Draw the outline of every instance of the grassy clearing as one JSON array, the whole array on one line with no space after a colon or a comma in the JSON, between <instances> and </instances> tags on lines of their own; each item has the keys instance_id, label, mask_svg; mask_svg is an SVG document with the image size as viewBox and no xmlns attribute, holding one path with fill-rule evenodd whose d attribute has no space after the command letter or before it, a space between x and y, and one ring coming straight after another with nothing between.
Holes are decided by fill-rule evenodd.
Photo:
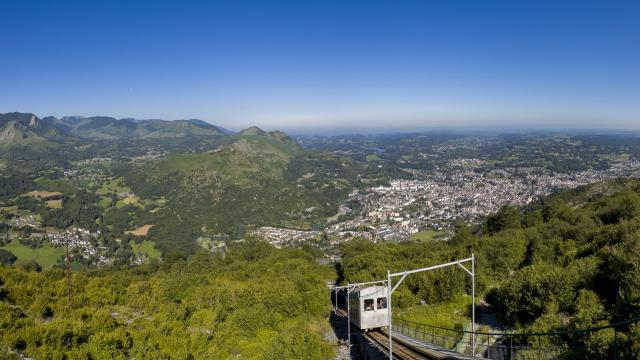
<instances>
[{"instance_id":1,"label":"grassy clearing","mask_svg":"<svg viewBox=\"0 0 640 360\"><path fill-rule=\"evenodd\" d=\"M380 156L379 158L378 154L368 154L370 155L366 155L366 160L369 161L376 161L380 160Z\"/></svg>"},{"instance_id":2,"label":"grassy clearing","mask_svg":"<svg viewBox=\"0 0 640 360\"><path fill-rule=\"evenodd\" d=\"M129 243L131 247L134 254L137 256L138 252L150 258L155 259L159 259L161 255L160 251L156 249L154 245L155 245L153 241L146 240L139 244L136 244L132 239Z\"/></svg>"},{"instance_id":3,"label":"grassy clearing","mask_svg":"<svg viewBox=\"0 0 640 360\"><path fill-rule=\"evenodd\" d=\"M50 200L46 201L46 203L49 208L57 209L61 209L63 206L63 200Z\"/></svg>"},{"instance_id":4,"label":"grassy clearing","mask_svg":"<svg viewBox=\"0 0 640 360\"><path fill-rule=\"evenodd\" d=\"M410 238L411 240L422 241L427 241L440 240L446 236L447 235L445 232L433 230L426 230L417 233L411 234Z\"/></svg>"},{"instance_id":5,"label":"grassy clearing","mask_svg":"<svg viewBox=\"0 0 640 360\"><path fill-rule=\"evenodd\" d=\"M62 192L37 190L38 191L32 191L25 194L26 195L31 197L40 199L53 197L54 196L60 196L64 194Z\"/></svg>"},{"instance_id":6,"label":"grassy clearing","mask_svg":"<svg viewBox=\"0 0 640 360\"><path fill-rule=\"evenodd\" d=\"M471 296L467 295L461 295L451 301L434 304L417 306L397 311L397 316L403 319L419 323L443 327L452 329L458 326L460 327L471 322Z\"/></svg>"},{"instance_id":7,"label":"grassy clearing","mask_svg":"<svg viewBox=\"0 0 640 360\"><path fill-rule=\"evenodd\" d=\"M147 224L142 226L141 226L135 230L126 232L127 234L131 234L137 236L146 236L151 228L153 227L153 225Z\"/></svg>"},{"instance_id":8,"label":"grassy clearing","mask_svg":"<svg viewBox=\"0 0 640 360\"><path fill-rule=\"evenodd\" d=\"M131 190L128 186L124 185L124 180L121 176L107 181L101 184L101 185L97 191L97 194L101 195L112 194L110 193L116 194L126 192L131 192Z\"/></svg>"},{"instance_id":9,"label":"grassy clearing","mask_svg":"<svg viewBox=\"0 0 640 360\"><path fill-rule=\"evenodd\" d=\"M123 207L127 205L141 206L139 202L139 198L134 195L118 200L115 207L119 208Z\"/></svg>"},{"instance_id":10,"label":"grassy clearing","mask_svg":"<svg viewBox=\"0 0 640 360\"><path fill-rule=\"evenodd\" d=\"M105 196L101 196L101 200L100 200L99 204L102 208L106 209L112 206L112 199L109 197Z\"/></svg>"},{"instance_id":11,"label":"grassy clearing","mask_svg":"<svg viewBox=\"0 0 640 360\"><path fill-rule=\"evenodd\" d=\"M42 266L43 269L48 269L55 265L58 259L65 254L65 250L62 248L49 245L37 249L33 249L27 246L20 244L18 240L14 240L2 247L0 247L11 252L18 258L18 263L25 263L33 260Z\"/></svg>"}]
</instances>

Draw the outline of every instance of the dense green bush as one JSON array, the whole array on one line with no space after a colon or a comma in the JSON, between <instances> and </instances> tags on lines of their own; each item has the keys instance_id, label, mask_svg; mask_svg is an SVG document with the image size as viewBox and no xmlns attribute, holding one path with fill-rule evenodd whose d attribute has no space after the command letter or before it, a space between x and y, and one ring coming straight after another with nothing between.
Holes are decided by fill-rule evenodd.
<instances>
[{"instance_id":1,"label":"dense green bush","mask_svg":"<svg viewBox=\"0 0 640 360\"><path fill-rule=\"evenodd\" d=\"M113 268L73 273L73 303L69 306L66 289L66 278L61 270L54 269L38 273L25 271L12 267L0 267L0 289L6 293L0 302L0 348L11 348L35 358L82 358L105 359L150 358L210 358L295 359L299 358L330 359L334 351L322 336L328 325L323 318L330 309L325 282L334 276L331 269L318 265L301 250L277 250L266 244L250 242L232 249L224 256L201 252L187 260L176 258L161 265L148 265L121 269Z\"/></svg>"},{"instance_id":2,"label":"dense green bush","mask_svg":"<svg viewBox=\"0 0 640 360\"><path fill-rule=\"evenodd\" d=\"M17 259L17 258L14 254L9 251L4 249L0 249L0 264L10 265L14 263Z\"/></svg>"}]
</instances>

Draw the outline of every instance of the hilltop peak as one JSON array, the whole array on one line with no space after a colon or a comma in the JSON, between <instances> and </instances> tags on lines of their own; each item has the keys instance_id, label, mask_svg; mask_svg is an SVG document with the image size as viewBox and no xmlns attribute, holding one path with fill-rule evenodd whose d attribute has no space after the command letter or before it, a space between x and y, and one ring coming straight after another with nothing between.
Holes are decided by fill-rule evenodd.
<instances>
[{"instance_id":1,"label":"hilltop peak","mask_svg":"<svg viewBox=\"0 0 640 360\"><path fill-rule=\"evenodd\" d=\"M4 125L10 121L14 121L19 123L25 126L29 126L34 127L38 126L40 120L35 114L31 113L10 112L10 113L0 114L0 126Z\"/></svg>"},{"instance_id":2,"label":"hilltop peak","mask_svg":"<svg viewBox=\"0 0 640 360\"><path fill-rule=\"evenodd\" d=\"M256 126L252 126L250 127L245 129L239 132L238 134L241 135L256 136L265 135L266 133L265 131Z\"/></svg>"},{"instance_id":3,"label":"hilltop peak","mask_svg":"<svg viewBox=\"0 0 640 360\"><path fill-rule=\"evenodd\" d=\"M270 135L276 137L288 137L288 134L280 130L274 130L269 132Z\"/></svg>"},{"instance_id":4,"label":"hilltop peak","mask_svg":"<svg viewBox=\"0 0 640 360\"><path fill-rule=\"evenodd\" d=\"M12 113L0 114L0 145L15 144L24 144L34 142L42 142L49 140L59 139L64 136L55 128L50 125L47 121L43 121L32 113L24 113L14 112Z\"/></svg>"}]
</instances>

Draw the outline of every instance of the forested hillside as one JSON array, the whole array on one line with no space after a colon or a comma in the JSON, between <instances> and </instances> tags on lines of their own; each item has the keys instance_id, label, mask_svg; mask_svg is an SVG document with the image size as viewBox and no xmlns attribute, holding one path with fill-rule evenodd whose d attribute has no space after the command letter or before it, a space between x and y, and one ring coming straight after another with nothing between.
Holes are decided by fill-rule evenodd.
<instances>
[{"instance_id":1,"label":"forested hillside","mask_svg":"<svg viewBox=\"0 0 640 360\"><path fill-rule=\"evenodd\" d=\"M333 349L322 337L328 325L323 318L330 309L325 282L334 276L330 269L316 264L307 254L299 250L277 250L264 243L248 242L232 249L224 256L201 252L188 259L168 259L162 264L155 263L131 268L113 268L73 273L73 303L69 305L64 271L50 270L39 273L0 264L0 355L8 357L8 348L38 359L127 359L131 358L214 359L240 358L255 359L328 359L333 357Z\"/></svg>"},{"instance_id":2,"label":"forested hillside","mask_svg":"<svg viewBox=\"0 0 640 360\"><path fill-rule=\"evenodd\" d=\"M128 167L121 170L126 183L140 197L152 199L166 199L166 205L156 210L149 221L156 225L149 234L165 253L174 250L187 250L194 245L193 239L198 236L214 236L221 234L240 239L248 226L277 225L310 229L316 224L321 224L338 211L338 205L357 184L358 171L364 171L363 166L347 159L334 158L329 155L303 152L291 138L281 132L261 132L251 128L244 134L235 137L234 141L207 152L171 155L167 158L137 167Z\"/></svg>"},{"instance_id":3,"label":"forested hillside","mask_svg":"<svg viewBox=\"0 0 640 360\"><path fill-rule=\"evenodd\" d=\"M226 130L197 119L187 120L176 120L172 121L156 120L117 119L105 116L87 117L70 116L61 118L49 117L43 119L54 126L80 138L91 139L121 140L126 139L139 139L150 138L155 139L205 136L214 137L228 135Z\"/></svg>"},{"instance_id":4,"label":"forested hillside","mask_svg":"<svg viewBox=\"0 0 640 360\"><path fill-rule=\"evenodd\" d=\"M640 180L622 179L616 181L592 185L554 196L532 205L524 211L507 206L476 229L460 225L455 236L448 242L372 243L368 241L354 241L343 245L342 281L353 282L385 278L387 269L398 271L427 266L467 257L473 252L477 258L477 289L495 309L500 319L507 325L525 330L550 331L565 329L584 329L640 316ZM459 269L451 268L408 277L399 289L395 301L397 306L406 307L418 304L421 299L431 304L449 301L470 290L470 278ZM596 347L605 351L614 334L605 334ZM640 342L640 329L632 328L628 340Z\"/></svg>"}]
</instances>

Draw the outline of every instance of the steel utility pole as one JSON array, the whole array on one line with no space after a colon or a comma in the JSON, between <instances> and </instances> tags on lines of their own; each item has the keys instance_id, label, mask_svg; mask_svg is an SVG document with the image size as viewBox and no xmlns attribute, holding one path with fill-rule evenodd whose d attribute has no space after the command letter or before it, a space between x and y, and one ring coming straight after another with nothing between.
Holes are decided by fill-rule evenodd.
<instances>
[{"instance_id":1,"label":"steel utility pole","mask_svg":"<svg viewBox=\"0 0 640 360\"><path fill-rule=\"evenodd\" d=\"M72 279L71 275L70 258L69 248L69 244L67 241L66 248L66 274L67 278L68 296L69 306L72 306L73 301L72 300Z\"/></svg>"},{"instance_id":2,"label":"steel utility pole","mask_svg":"<svg viewBox=\"0 0 640 360\"><path fill-rule=\"evenodd\" d=\"M472 252L471 261L471 266L472 288L472 343L472 356L476 357L475 356L476 344L476 338L475 329L476 325L475 320L475 257ZM466 270L467 269L463 267Z\"/></svg>"},{"instance_id":3,"label":"steel utility pole","mask_svg":"<svg viewBox=\"0 0 640 360\"><path fill-rule=\"evenodd\" d=\"M450 266L458 266L461 268L472 277L472 347L472 356L475 356L475 342L476 344L475 333L475 257L473 253L470 258L455 261L447 263L424 268L395 273L391 273L388 270L388 298L389 344L389 359L393 360L392 339L392 328L391 295L404 280L407 275L422 272L434 270ZM401 276L399 281L392 287L391 278ZM471 262L471 270L467 269L462 263Z\"/></svg>"},{"instance_id":4,"label":"steel utility pole","mask_svg":"<svg viewBox=\"0 0 640 360\"><path fill-rule=\"evenodd\" d=\"M350 313L350 289L351 288L347 287L347 317L348 337L348 343L349 355L351 352L351 333L350 328L351 330Z\"/></svg>"},{"instance_id":5,"label":"steel utility pole","mask_svg":"<svg viewBox=\"0 0 640 360\"><path fill-rule=\"evenodd\" d=\"M392 286L392 280L390 271L388 270L387 288L388 288L387 304L388 314L388 319L389 323L388 327L389 347L389 359L391 360L393 359L392 338L392 312L391 308L392 304L391 302Z\"/></svg>"}]
</instances>

